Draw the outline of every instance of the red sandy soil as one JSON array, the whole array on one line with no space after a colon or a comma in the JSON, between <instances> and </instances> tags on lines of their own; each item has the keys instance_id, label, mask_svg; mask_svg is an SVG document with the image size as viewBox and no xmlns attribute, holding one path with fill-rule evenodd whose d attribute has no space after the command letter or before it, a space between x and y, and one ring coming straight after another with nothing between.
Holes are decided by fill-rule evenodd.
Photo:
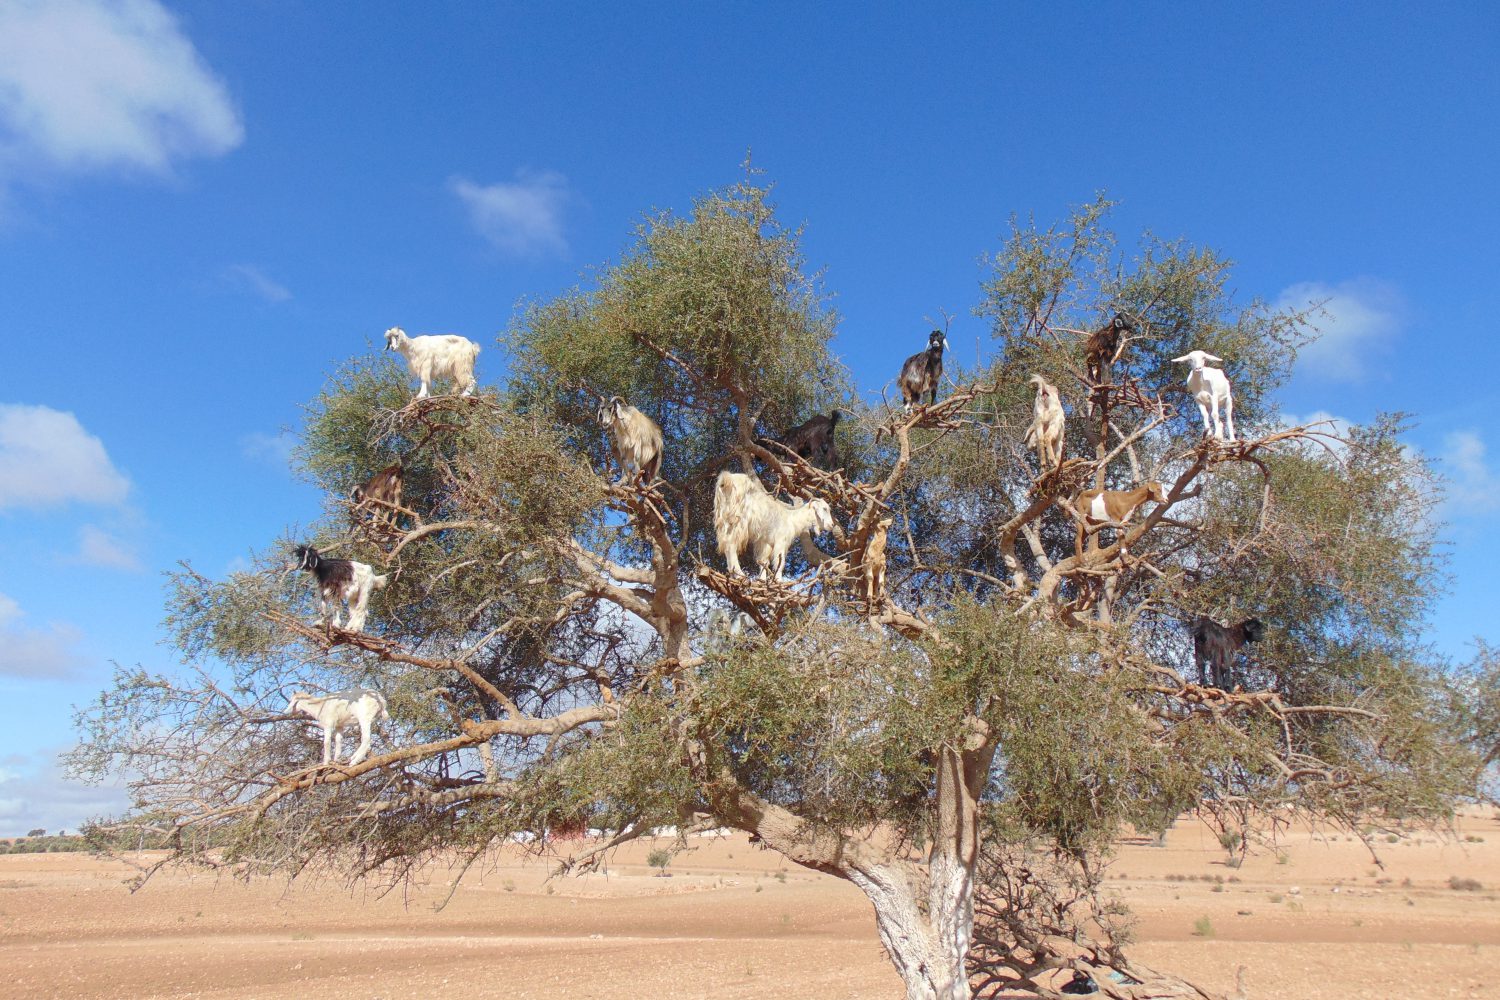
<instances>
[{"instance_id":1,"label":"red sandy soil","mask_svg":"<svg viewBox=\"0 0 1500 1000\"><path fill-rule=\"evenodd\" d=\"M308 880L242 882L216 875L165 870L132 895L128 865L77 854L0 855L0 997L349 997L420 998L444 996L604 1000L730 998L901 1000L902 987L878 943L869 905L849 884L801 870L738 836L692 840L661 878L643 863L649 851L671 841L632 843L615 855L606 874L548 879L555 861L502 850L464 876L448 907L438 910L453 872L434 869L425 885L381 894L379 886ZM1263 853L1232 869L1212 832L1195 822L1181 821L1160 848L1145 840L1123 842L1109 882L1139 917L1134 958L1229 993L1239 965L1251 1000L1500 998L1500 821L1488 811L1463 817L1455 839L1423 835L1378 845L1382 871L1362 844L1343 835L1288 834L1277 853ZM1450 889L1449 877L1478 880L1479 891Z\"/></svg>"}]
</instances>

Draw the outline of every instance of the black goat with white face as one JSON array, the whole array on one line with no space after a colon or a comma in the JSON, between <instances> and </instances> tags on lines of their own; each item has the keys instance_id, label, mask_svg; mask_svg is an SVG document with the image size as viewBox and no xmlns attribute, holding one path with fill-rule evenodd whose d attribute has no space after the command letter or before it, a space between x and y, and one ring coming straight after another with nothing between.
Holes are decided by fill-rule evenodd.
<instances>
[{"instance_id":1,"label":"black goat with white face","mask_svg":"<svg viewBox=\"0 0 1500 1000\"><path fill-rule=\"evenodd\" d=\"M1136 334L1135 326L1121 313L1117 313L1106 325L1090 334L1085 344L1085 359L1090 379L1097 384L1102 381L1105 369L1113 365L1118 359L1123 349L1125 334Z\"/></svg>"},{"instance_id":2,"label":"black goat with white face","mask_svg":"<svg viewBox=\"0 0 1500 1000\"><path fill-rule=\"evenodd\" d=\"M332 627L340 628L339 602L345 604L350 612L348 631L363 631L370 591L386 587L388 576L376 574L368 564L350 560L323 558L317 549L309 545L299 545L293 549L291 559L285 567L286 572L301 570L311 573L316 578L322 609L320 623L327 620L332 607Z\"/></svg>"},{"instance_id":3,"label":"black goat with white face","mask_svg":"<svg viewBox=\"0 0 1500 1000\"><path fill-rule=\"evenodd\" d=\"M909 411L913 405L919 405L924 392L929 394L929 405L934 403L943 370L942 355L949 346L943 331L933 330L929 336L929 344L926 350L907 359L903 365L898 380L903 395L904 409Z\"/></svg>"},{"instance_id":4,"label":"black goat with white face","mask_svg":"<svg viewBox=\"0 0 1500 1000\"><path fill-rule=\"evenodd\" d=\"M840 461L835 439L835 429L841 416L840 411L834 410L826 416L819 414L786 432L782 439L782 443L802 458L823 469L831 470L839 467Z\"/></svg>"}]
</instances>

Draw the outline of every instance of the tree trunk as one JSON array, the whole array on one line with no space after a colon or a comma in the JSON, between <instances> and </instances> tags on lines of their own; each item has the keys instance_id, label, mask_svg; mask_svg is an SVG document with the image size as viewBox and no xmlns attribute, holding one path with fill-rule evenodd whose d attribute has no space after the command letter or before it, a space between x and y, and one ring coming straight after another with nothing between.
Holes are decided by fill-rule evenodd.
<instances>
[{"instance_id":1,"label":"tree trunk","mask_svg":"<svg viewBox=\"0 0 1500 1000\"><path fill-rule=\"evenodd\" d=\"M891 864L870 872L850 872L850 880L864 891L874 907L879 937L904 982L908 1000L970 1000L965 964L972 925L972 879L934 878L929 871L928 907L922 907L919 882L924 880L919 872ZM952 894L966 885L968 892L961 897ZM968 920L952 918L965 912L969 914Z\"/></svg>"}]
</instances>

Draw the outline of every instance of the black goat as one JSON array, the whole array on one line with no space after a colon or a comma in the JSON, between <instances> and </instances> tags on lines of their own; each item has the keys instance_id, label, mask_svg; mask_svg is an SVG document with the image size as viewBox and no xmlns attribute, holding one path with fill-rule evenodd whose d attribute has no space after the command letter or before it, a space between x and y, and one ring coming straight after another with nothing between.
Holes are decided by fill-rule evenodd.
<instances>
[{"instance_id":1,"label":"black goat","mask_svg":"<svg viewBox=\"0 0 1500 1000\"><path fill-rule=\"evenodd\" d=\"M1209 684L1210 674L1214 686L1228 691L1235 682L1234 662L1236 654L1247 644L1260 641L1264 634L1265 626L1259 619L1251 618L1231 626L1222 625L1207 617L1199 617L1192 624L1190 630L1194 640L1194 658L1201 684Z\"/></svg>"},{"instance_id":2,"label":"black goat","mask_svg":"<svg viewBox=\"0 0 1500 1000\"><path fill-rule=\"evenodd\" d=\"M819 414L786 432L782 439L782 443L801 457L822 468L831 470L839 467L840 461L834 434L841 413L835 409L828 415Z\"/></svg>"},{"instance_id":3,"label":"black goat","mask_svg":"<svg viewBox=\"0 0 1500 1000\"><path fill-rule=\"evenodd\" d=\"M1090 379L1096 384L1102 382L1105 369L1114 364L1118 359L1123 349L1123 338L1125 333L1136 334L1136 328L1122 313L1117 313L1106 325L1090 334L1085 344L1085 359Z\"/></svg>"},{"instance_id":4,"label":"black goat","mask_svg":"<svg viewBox=\"0 0 1500 1000\"><path fill-rule=\"evenodd\" d=\"M920 405L923 393L930 393L929 404L934 403L943 370L942 355L949 345L942 331L933 330L929 336L929 344L926 350L907 359L903 365L898 380L903 395L904 407L908 412L913 405Z\"/></svg>"}]
</instances>

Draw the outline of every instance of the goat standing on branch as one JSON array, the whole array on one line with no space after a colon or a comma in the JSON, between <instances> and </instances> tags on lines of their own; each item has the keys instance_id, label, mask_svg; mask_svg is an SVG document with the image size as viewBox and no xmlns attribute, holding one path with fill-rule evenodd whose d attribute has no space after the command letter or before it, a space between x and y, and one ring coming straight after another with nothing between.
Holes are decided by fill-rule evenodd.
<instances>
[{"instance_id":1,"label":"goat standing on branch","mask_svg":"<svg viewBox=\"0 0 1500 1000\"><path fill-rule=\"evenodd\" d=\"M1085 360L1089 376L1096 385L1102 383L1107 370L1118 360L1123 351L1126 334L1136 334L1136 329L1122 313L1117 314L1104 326L1090 334L1085 344Z\"/></svg>"},{"instance_id":2,"label":"goat standing on branch","mask_svg":"<svg viewBox=\"0 0 1500 1000\"><path fill-rule=\"evenodd\" d=\"M350 611L348 631L358 632L363 630L370 591L386 587L388 576L377 575L368 564L350 560L323 558L315 547L300 544L293 551L291 560L286 567L286 572L305 570L315 576L321 601L322 613L318 623L327 622L332 607L332 627L340 628L338 604L342 601Z\"/></svg>"},{"instance_id":3,"label":"goat standing on branch","mask_svg":"<svg viewBox=\"0 0 1500 1000\"><path fill-rule=\"evenodd\" d=\"M1037 386L1034 404L1034 419L1026 431L1023 439L1025 444L1036 449L1040 468L1043 473L1061 466L1065 431L1065 415L1057 388L1049 383L1040 375L1032 375L1029 380Z\"/></svg>"},{"instance_id":4,"label":"goat standing on branch","mask_svg":"<svg viewBox=\"0 0 1500 1000\"><path fill-rule=\"evenodd\" d=\"M714 522L719 551L724 556L728 570L733 575L745 575L739 560L739 552L748 546L763 578L773 571L777 582L783 581L785 560L792 541L807 532L816 533L832 529L834 523L830 506L826 500L816 499L805 503L787 504L772 497L754 476L726 471L718 474L714 502Z\"/></svg>"},{"instance_id":5,"label":"goat standing on branch","mask_svg":"<svg viewBox=\"0 0 1500 1000\"><path fill-rule=\"evenodd\" d=\"M1205 616L1200 616L1189 626L1193 639L1194 659L1198 672L1200 684L1208 684L1211 676L1213 686L1227 690L1235 684L1234 667L1235 656L1245 645L1260 641L1264 633L1264 625L1259 619L1251 618L1234 625L1223 625Z\"/></svg>"},{"instance_id":6,"label":"goat standing on branch","mask_svg":"<svg viewBox=\"0 0 1500 1000\"><path fill-rule=\"evenodd\" d=\"M1081 560L1083 553L1086 533L1085 523L1090 534L1100 527L1111 524L1125 524L1137 508L1148 499L1158 503L1165 503L1165 496L1160 482L1150 481L1131 490L1119 491L1092 489L1082 491L1075 500L1075 509L1083 521L1076 526L1075 552Z\"/></svg>"},{"instance_id":7,"label":"goat standing on branch","mask_svg":"<svg viewBox=\"0 0 1500 1000\"><path fill-rule=\"evenodd\" d=\"M1222 364L1222 359L1201 350L1195 350L1172 361L1191 363L1192 370L1187 381L1188 390L1198 405L1204 424L1204 435L1212 434L1219 440L1225 440L1225 429L1227 425L1229 443L1235 440L1233 421L1233 402L1230 383L1221 369L1206 366L1207 360ZM1219 420L1221 404L1223 409L1223 421ZM1209 421L1212 411L1212 427Z\"/></svg>"},{"instance_id":8,"label":"goat standing on branch","mask_svg":"<svg viewBox=\"0 0 1500 1000\"><path fill-rule=\"evenodd\" d=\"M342 755L342 729L357 722L361 738L358 747L348 762L349 766L360 763L369 753L372 729L375 722L382 718L389 718L385 697L378 691L367 688L355 688L324 696L313 696L299 690L293 693L286 709L288 714L304 714L317 721L323 732L322 764L329 764Z\"/></svg>"},{"instance_id":9,"label":"goat standing on branch","mask_svg":"<svg viewBox=\"0 0 1500 1000\"><path fill-rule=\"evenodd\" d=\"M463 337L455 335L428 335L409 337L400 327L392 327L385 332L386 350L397 351L405 358L411 371L420 381L420 390L416 399L428 398L430 382L436 378L449 378L456 388L462 386L462 396L470 396L476 387L475 362L481 349L479 345Z\"/></svg>"},{"instance_id":10,"label":"goat standing on branch","mask_svg":"<svg viewBox=\"0 0 1500 1000\"><path fill-rule=\"evenodd\" d=\"M903 365L898 380L902 392L905 410L909 411L913 405L920 405L923 393L929 393L929 405L935 403L936 395L943 371L942 355L949 345L942 331L934 330L929 334L929 344L926 350L907 359Z\"/></svg>"},{"instance_id":11,"label":"goat standing on branch","mask_svg":"<svg viewBox=\"0 0 1500 1000\"><path fill-rule=\"evenodd\" d=\"M367 511L376 523L394 522L394 509L401 505L404 476L404 463L399 457L395 462L371 475L366 481L353 489L351 496L357 511Z\"/></svg>"},{"instance_id":12,"label":"goat standing on branch","mask_svg":"<svg viewBox=\"0 0 1500 1000\"><path fill-rule=\"evenodd\" d=\"M834 433L841 414L836 408L827 416L819 414L786 432L781 442L800 457L826 470L838 469L840 463Z\"/></svg>"},{"instance_id":13,"label":"goat standing on branch","mask_svg":"<svg viewBox=\"0 0 1500 1000\"><path fill-rule=\"evenodd\" d=\"M862 564L862 581L865 600L872 608L881 599L885 588L886 566L886 555L889 528L894 524L894 518L884 518L878 522L865 546Z\"/></svg>"},{"instance_id":14,"label":"goat standing on branch","mask_svg":"<svg viewBox=\"0 0 1500 1000\"><path fill-rule=\"evenodd\" d=\"M627 403L618 395L601 404L597 414L598 421L606 431L609 440L611 453L620 469L622 483L628 473L648 485L655 480L659 472L663 449L663 435L659 426L639 410Z\"/></svg>"}]
</instances>

